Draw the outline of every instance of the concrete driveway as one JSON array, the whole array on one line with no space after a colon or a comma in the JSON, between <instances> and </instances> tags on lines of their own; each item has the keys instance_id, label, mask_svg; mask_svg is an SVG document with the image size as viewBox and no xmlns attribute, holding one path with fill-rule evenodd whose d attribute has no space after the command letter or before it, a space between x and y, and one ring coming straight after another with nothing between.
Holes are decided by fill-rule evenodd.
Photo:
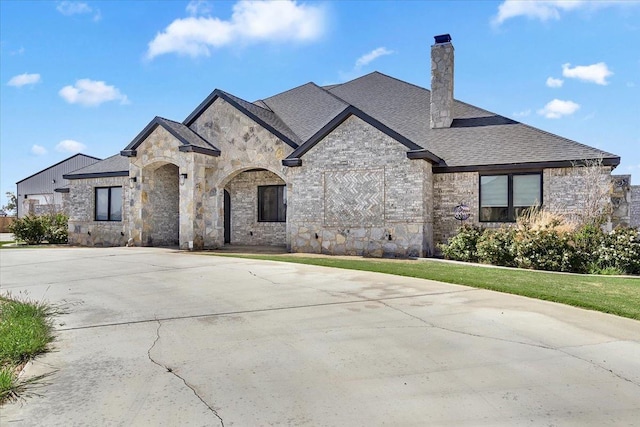
<instances>
[{"instance_id":1,"label":"concrete driveway","mask_svg":"<svg viewBox=\"0 0 640 427\"><path fill-rule=\"evenodd\" d=\"M26 368L26 376L55 370L55 374L25 402L8 404L0 412L0 425L225 426L289 425L294 426L526 425L619 426L640 424L640 322L531 299L430 281L379 274L289 264L206 256L153 248L63 249L0 250L1 291L27 292L32 299L44 299L64 307L68 313L56 318L57 348Z\"/></svg>"}]
</instances>

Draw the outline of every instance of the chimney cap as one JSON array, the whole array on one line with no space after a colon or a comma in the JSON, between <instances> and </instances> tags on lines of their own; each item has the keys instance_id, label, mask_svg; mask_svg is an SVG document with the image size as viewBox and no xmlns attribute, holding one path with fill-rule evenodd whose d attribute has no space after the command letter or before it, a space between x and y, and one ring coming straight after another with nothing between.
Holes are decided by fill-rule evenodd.
<instances>
[{"instance_id":1,"label":"chimney cap","mask_svg":"<svg viewBox=\"0 0 640 427\"><path fill-rule=\"evenodd\" d=\"M439 44L444 43L451 42L451 36L448 34L442 34L444 35L440 35L434 36L435 42L435 44Z\"/></svg>"}]
</instances>

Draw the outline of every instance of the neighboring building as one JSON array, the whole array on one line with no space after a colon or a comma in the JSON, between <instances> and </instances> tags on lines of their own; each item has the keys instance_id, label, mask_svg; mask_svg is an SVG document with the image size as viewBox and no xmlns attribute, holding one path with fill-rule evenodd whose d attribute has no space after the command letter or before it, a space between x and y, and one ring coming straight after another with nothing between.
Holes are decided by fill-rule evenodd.
<instances>
[{"instance_id":1,"label":"neighboring building","mask_svg":"<svg viewBox=\"0 0 640 427\"><path fill-rule=\"evenodd\" d=\"M156 116L120 154L64 176L71 181L68 192L70 243L82 245L178 245L184 249L217 248L225 244L286 246L290 251L377 256L427 256L435 253L437 244L452 236L460 223L453 215L457 206L468 212L470 223L494 226L513 221L522 210L541 203L552 210L573 214L583 207L588 186L579 164L586 160L601 160L594 185L610 190L612 169L619 164L620 157L537 129L453 99L453 45L446 34L431 47L432 70L431 91L376 72L342 84L320 87L312 82L252 103L217 89L181 123Z\"/></svg>"},{"instance_id":2,"label":"neighboring building","mask_svg":"<svg viewBox=\"0 0 640 427\"><path fill-rule=\"evenodd\" d=\"M98 158L81 154L76 154L68 158L59 162L16 183L17 187L16 197L17 199L17 216L20 218L28 214L37 215L50 212L56 212L61 209L62 197L56 190L67 185L69 181L63 178L64 174L100 161Z\"/></svg>"}]
</instances>

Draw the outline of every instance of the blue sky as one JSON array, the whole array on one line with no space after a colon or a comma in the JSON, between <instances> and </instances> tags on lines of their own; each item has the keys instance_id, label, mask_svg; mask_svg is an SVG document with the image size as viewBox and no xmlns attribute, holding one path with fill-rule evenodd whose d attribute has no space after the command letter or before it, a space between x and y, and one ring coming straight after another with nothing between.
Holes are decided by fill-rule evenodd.
<instances>
[{"instance_id":1,"label":"blue sky","mask_svg":"<svg viewBox=\"0 0 640 427\"><path fill-rule=\"evenodd\" d=\"M215 87L253 101L311 81L322 85L342 82L376 70L429 89L430 83L429 48L436 34L451 33L455 50L455 98L545 130L620 155L623 160L614 173L634 175L633 184L640 184L640 1L475 1L427 2L343 1L339 2L155 1L1 1L0 6L0 203L5 204L4 192L14 191L16 182L79 151L102 159L120 151L157 115L181 122Z\"/></svg>"}]
</instances>

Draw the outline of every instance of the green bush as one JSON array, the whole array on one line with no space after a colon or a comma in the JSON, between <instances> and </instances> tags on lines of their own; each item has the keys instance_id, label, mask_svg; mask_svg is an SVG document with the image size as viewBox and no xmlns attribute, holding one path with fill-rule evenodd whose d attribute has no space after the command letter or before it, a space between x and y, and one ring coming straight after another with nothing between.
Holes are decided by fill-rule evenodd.
<instances>
[{"instance_id":1,"label":"green bush","mask_svg":"<svg viewBox=\"0 0 640 427\"><path fill-rule=\"evenodd\" d=\"M42 220L46 222L46 227L45 240L52 244L62 244L68 242L68 218L65 214L57 213L59 214L48 215Z\"/></svg>"},{"instance_id":2,"label":"green bush","mask_svg":"<svg viewBox=\"0 0 640 427\"><path fill-rule=\"evenodd\" d=\"M28 215L22 218L18 218L9 225L9 231L14 234L15 238L28 244L33 245L41 243L45 237L45 225L41 217L37 216Z\"/></svg>"},{"instance_id":3,"label":"green bush","mask_svg":"<svg viewBox=\"0 0 640 427\"><path fill-rule=\"evenodd\" d=\"M50 243L66 243L68 240L68 217L63 214L48 214L39 216L28 215L22 218L17 218L9 227L9 231L14 234L17 240L21 240L30 245L35 245L47 241Z\"/></svg>"},{"instance_id":4,"label":"green bush","mask_svg":"<svg viewBox=\"0 0 640 427\"><path fill-rule=\"evenodd\" d=\"M478 260L476 245L483 232L482 228L472 225L466 224L459 228L458 233L448 241L448 243L439 246L444 256L448 259L469 262L477 262Z\"/></svg>"},{"instance_id":5,"label":"green bush","mask_svg":"<svg viewBox=\"0 0 640 427\"><path fill-rule=\"evenodd\" d=\"M515 266L515 256L513 250L513 242L516 234L516 230L512 228L502 228L494 230L486 229L478 240L476 245L478 258L480 262L496 265L505 266Z\"/></svg>"},{"instance_id":6,"label":"green bush","mask_svg":"<svg viewBox=\"0 0 640 427\"><path fill-rule=\"evenodd\" d=\"M640 274L640 232L638 229L625 227L617 227L605 236L597 250L597 264L601 270L620 271L629 274Z\"/></svg>"}]
</instances>

